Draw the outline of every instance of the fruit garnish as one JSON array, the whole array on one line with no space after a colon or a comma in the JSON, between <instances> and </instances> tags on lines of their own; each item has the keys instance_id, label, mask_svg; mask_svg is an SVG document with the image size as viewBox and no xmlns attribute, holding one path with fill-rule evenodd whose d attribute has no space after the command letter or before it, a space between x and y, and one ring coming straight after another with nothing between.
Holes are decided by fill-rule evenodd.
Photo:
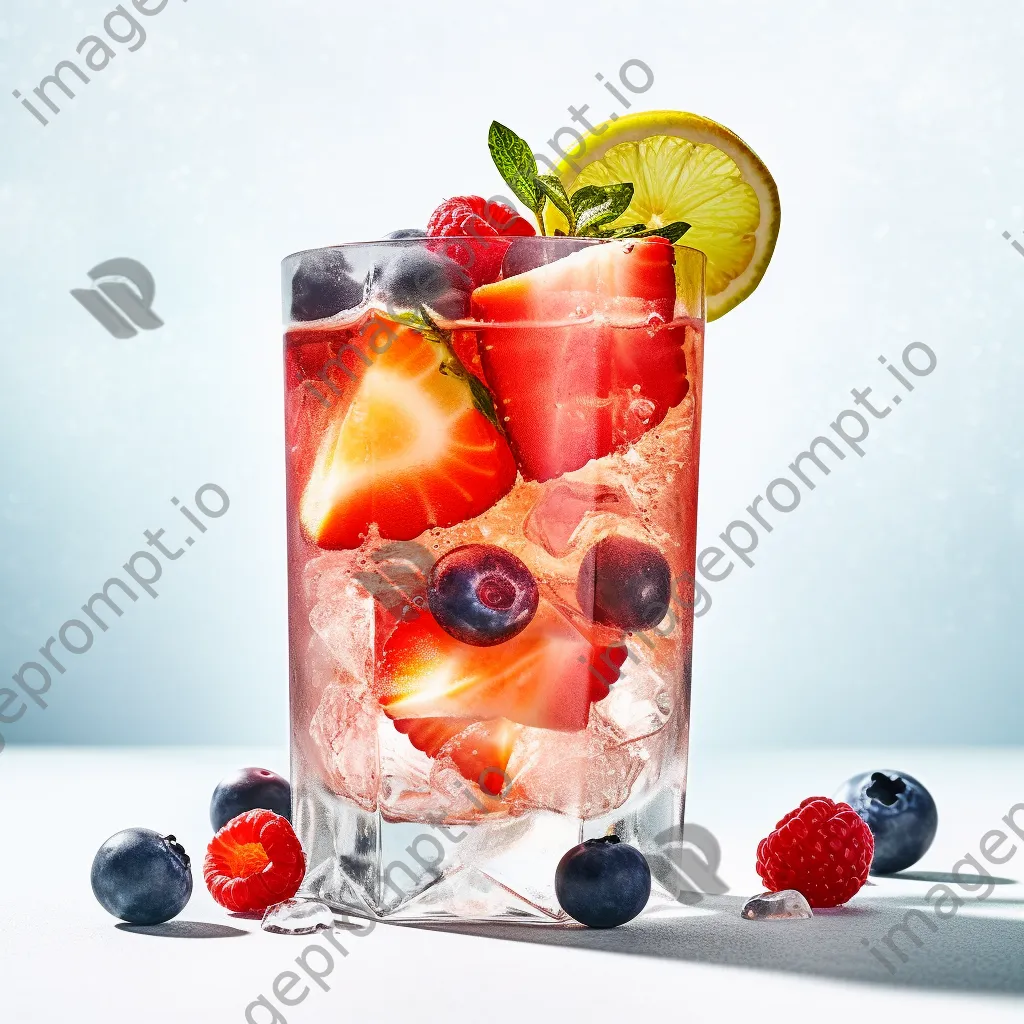
<instances>
[{"instance_id":1,"label":"fruit garnish","mask_svg":"<svg viewBox=\"0 0 1024 1024\"><path fill-rule=\"evenodd\" d=\"M383 264L380 275L380 290L384 297L389 312L395 309L419 309L425 305L442 317L453 320L465 316L468 310L470 293L475 284L464 268L441 253L435 253L419 245L403 247Z\"/></svg>"},{"instance_id":2,"label":"fruit garnish","mask_svg":"<svg viewBox=\"0 0 1024 1024\"><path fill-rule=\"evenodd\" d=\"M594 928L613 928L625 923L639 915L647 904L651 889L651 870L643 854L633 846L621 842L617 836L609 835L588 840L570 849L559 861L555 874L555 891L560 906L568 915L584 925Z\"/></svg>"},{"instance_id":3,"label":"fruit garnish","mask_svg":"<svg viewBox=\"0 0 1024 1024\"><path fill-rule=\"evenodd\" d=\"M210 813L211 824L215 832L236 816L247 811L259 808L268 809L290 820L291 812L291 790L288 780L267 769L251 767L240 769L225 778L217 785L211 798Z\"/></svg>"},{"instance_id":4,"label":"fruit garnish","mask_svg":"<svg viewBox=\"0 0 1024 1024\"><path fill-rule=\"evenodd\" d=\"M532 210L537 218L541 233L545 234L545 207L549 206L560 212L565 227L560 226L556 233L562 235L608 238L641 237L657 234L671 242L677 241L690 227L686 222L664 223L650 229L646 223L612 224L629 208L634 192L633 182L625 180L595 185L590 184L569 193L557 175L539 173L533 149L513 131L496 121L492 121L488 135L488 145L494 164L514 194Z\"/></svg>"},{"instance_id":5,"label":"fruit garnish","mask_svg":"<svg viewBox=\"0 0 1024 1024\"><path fill-rule=\"evenodd\" d=\"M531 236L535 234L534 227L513 209L500 202L486 200L478 196L460 196L446 200L435 209L428 222L427 233L430 237L466 236L440 247L446 256L460 265L476 285L495 280L509 245L506 236Z\"/></svg>"},{"instance_id":6,"label":"fruit garnish","mask_svg":"<svg viewBox=\"0 0 1024 1024\"><path fill-rule=\"evenodd\" d=\"M372 689L389 718L457 718L481 720L506 718L524 725L567 731L583 730L588 723L590 704L606 697L627 655L624 647L596 647L590 643L550 604L542 600L534 617L522 632L496 647L475 647L456 640L426 611L416 619L399 623L382 648Z\"/></svg>"},{"instance_id":7,"label":"fruit garnish","mask_svg":"<svg viewBox=\"0 0 1024 1024\"><path fill-rule=\"evenodd\" d=\"M765 273L778 237L781 214L777 186L765 165L743 140L722 125L696 114L671 111L653 111L625 115L607 124L599 135L588 136L586 150L559 163L559 179L566 189L607 188L628 179L634 186L630 201L610 223L611 228L642 221L654 229L681 220L690 225L684 243L707 254L706 288L708 321L716 319L750 295ZM549 204L544 215L548 230L565 230L569 223L563 212Z\"/></svg>"},{"instance_id":8,"label":"fruit garnish","mask_svg":"<svg viewBox=\"0 0 1024 1024\"><path fill-rule=\"evenodd\" d=\"M469 719L432 718L397 719L393 723L397 730L407 735L412 745L434 759L442 755L449 757L462 776L492 796L500 795L508 780L507 769L514 745L521 732L520 726L505 719L477 722Z\"/></svg>"},{"instance_id":9,"label":"fruit garnish","mask_svg":"<svg viewBox=\"0 0 1024 1024\"><path fill-rule=\"evenodd\" d=\"M516 460L525 478L543 481L580 468L587 462L625 447L659 424L670 409L682 402L689 388L684 351L685 325L671 323L675 304L674 249L666 241L654 238L593 244L556 262L474 290L471 313L480 322L479 345L484 370Z\"/></svg>"},{"instance_id":10,"label":"fruit garnish","mask_svg":"<svg viewBox=\"0 0 1024 1024\"><path fill-rule=\"evenodd\" d=\"M299 504L299 518L309 537L323 549L357 548L373 522L383 538L408 541L431 527L449 526L481 514L511 489L517 472L507 442L480 406L490 403L479 382L460 367L451 349L431 335L371 312L366 319L379 329L370 345L378 353L368 367L353 359L356 383L349 406L339 406L324 432Z\"/></svg>"},{"instance_id":11,"label":"fruit garnish","mask_svg":"<svg viewBox=\"0 0 1024 1024\"><path fill-rule=\"evenodd\" d=\"M580 566L577 583L577 598L581 609L587 617L598 623L632 631L652 628L664 618L668 610L671 596L671 569L663 555L654 548L630 537L613 535L601 539L588 550Z\"/></svg>"},{"instance_id":12,"label":"fruit garnish","mask_svg":"<svg viewBox=\"0 0 1024 1024\"><path fill-rule=\"evenodd\" d=\"M258 809L246 812L234 818L221 828L210 842L204 864L204 880L214 900L228 910L238 913L262 912L271 906L295 895L305 874L305 859L300 843L287 819L266 809Z\"/></svg>"},{"instance_id":13,"label":"fruit garnish","mask_svg":"<svg viewBox=\"0 0 1024 1024\"><path fill-rule=\"evenodd\" d=\"M793 889L803 894L812 908L835 907L847 902L858 892L867 879L873 852L873 839L869 828L849 805L818 796L805 799L800 806L783 817L769 836L760 841L757 852L757 872L770 892Z\"/></svg>"},{"instance_id":14,"label":"fruit garnish","mask_svg":"<svg viewBox=\"0 0 1024 1024\"><path fill-rule=\"evenodd\" d=\"M834 798L849 804L869 827L875 842L871 869L872 874L890 874L910 867L923 857L931 845L937 830L938 816L935 801L927 789L915 777L892 770L861 773L847 780Z\"/></svg>"},{"instance_id":15,"label":"fruit garnish","mask_svg":"<svg viewBox=\"0 0 1024 1024\"><path fill-rule=\"evenodd\" d=\"M432 568L428 582L427 599L428 605L438 624L456 639L474 646L491 646L505 642L524 630L536 612L540 595L537 584L529 569L518 557L495 545L471 544L453 549L441 557Z\"/></svg>"},{"instance_id":16,"label":"fruit garnish","mask_svg":"<svg viewBox=\"0 0 1024 1024\"><path fill-rule=\"evenodd\" d=\"M96 900L112 915L134 925L153 925L165 922L179 914L190 899L193 884L189 857L173 835L163 836L153 830L141 828L128 828L107 839L95 854L91 870L91 884Z\"/></svg>"},{"instance_id":17,"label":"fruit garnish","mask_svg":"<svg viewBox=\"0 0 1024 1024\"><path fill-rule=\"evenodd\" d=\"M353 278L350 272L352 268L344 253L334 248L317 252L306 253L302 256L294 273L290 286L292 298L291 319L295 321L311 321L333 316L343 311L357 307L364 298L364 283Z\"/></svg>"}]
</instances>

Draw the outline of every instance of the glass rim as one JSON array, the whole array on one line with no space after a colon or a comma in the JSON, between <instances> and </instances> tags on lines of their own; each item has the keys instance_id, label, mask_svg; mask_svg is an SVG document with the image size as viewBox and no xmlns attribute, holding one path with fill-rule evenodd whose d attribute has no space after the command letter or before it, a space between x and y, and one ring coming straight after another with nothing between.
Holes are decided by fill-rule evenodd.
<instances>
[{"instance_id":1,"label":"glass rim","mask_svg":"<svg viewBox=\"0 0 1024 1024\"><path fill-rule=\"evenodd\" d=\"M534 235L530 236L508 235L485 236L481 235L446 235L444 236L420 236L398 239L373 239L362 241L345 242L300 250L290 253L281 260L282 266L296 259L304 256L338 250L412 244L421 244L429 242L462 242L495 241L503 239L520 242L559 241L593 244L601 244L611 242L641 241L643 238L599 238L583 236ZM670 243L674 250L680 250L697 255L706 263L708 258L702 250L678 243Z\"/></svg>"}]
</instances>

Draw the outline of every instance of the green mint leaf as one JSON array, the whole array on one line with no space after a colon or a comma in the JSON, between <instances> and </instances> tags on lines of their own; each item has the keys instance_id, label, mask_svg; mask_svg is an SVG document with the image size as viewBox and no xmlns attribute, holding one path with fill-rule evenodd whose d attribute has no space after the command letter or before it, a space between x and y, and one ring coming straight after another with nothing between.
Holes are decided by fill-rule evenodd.
<instances>
[{"instance_id":1,"label":"green mint leaf","mask_svg":"<svg viewBox=\"0 0 1024 1024\"><path fill-rule=\"evenodd\" d=\"M605 237L622 238L635 236L641 234L646 228L646 224L638 223L612 229L604 229L600 231L600 237Z\"/></svg>"},{"instance_id":2,"label":"green mint leaf","mask_svg":"<svg viewBox=\"0 0 1024 1024\"><path fill-rule=\"evenodd\" d=\"M636 232L632 237L648 237L655 236L662 237L673 243L677 242L690 227L689 223L681 222L674 222L655 228L651 228Z\"/></svg>"},{"instance_id":3,"label":"green mint leaf","mask_svg":"<svg viewBox=\"0 0 1024 1024\"><path fill-rule=\"evenodd\" d=\"M539 193L543 194L567 219L569 227L569 234L573 234L575 229L575 217L569 197L558 177L552 174L534 175L534 184Z\"/></svg>"},{"instance_id":4,"label":"green mint leaf","mask_svg":"<svg viewBox=\"0 0 1024 1024\"><path fill-rule=\"evenodd\" d=\"M544 195L538 193L534 180L537 173L537 163L530 146L510 129L496 121L492 121L488 134L488 145L493 162L503 179L516 196L537 214L543 205Z\"/></svg>"},{"instance_id":5,"label":"green mint leaf","mask_svg":"<svg viewBox=\"0 0 1024 1024\"><path fill-rule=\"evenodd\" d=\"M611 223L623 214L629 206L633 196L633 184L627 182L602 186L591 185L582 187L572 195L570 202L577 219L576 230L577 235L593 234L595 230Z\"/></svg>"},{"instance_id":6,"label":"green mint leaf","mask_svg":"<svg viewBox=\"0 0 1024 1024\"><path fill-rule=\"evenodd\" d=\"M465 380L469 383L474 408L489 420L502 436L504 432L498 420L491 396L479 379L472 372L466 372Z\"/></svg>"},{"instance_id":7,"label":"green mint leaf","mask_svg":"<svg viewBox=\"0 0 1024 1024\"><path fill-rule=\"evenodd\" d=\"M438 368L441 374L465 381L469 387L474 408L489 420L500 433L505 434L498 419L490 394L477 377L466 369L455 353L452 343L451 332L444 330L433 319L425 307L421 306L419 312L408 312L395 315L393 319L414 329L428 341L440 345L444 351L441 364Z\"/></svg>"}]
</instances>

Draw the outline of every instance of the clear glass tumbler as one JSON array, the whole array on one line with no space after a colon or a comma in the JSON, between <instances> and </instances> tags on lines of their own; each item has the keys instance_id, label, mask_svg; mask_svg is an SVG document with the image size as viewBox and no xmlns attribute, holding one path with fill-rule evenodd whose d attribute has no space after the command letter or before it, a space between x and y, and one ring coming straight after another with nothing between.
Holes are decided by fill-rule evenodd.
<instances>
[{"instance_id":1,"label":"clear glass tumbler","mask_svg":"<svg viewBox=\"0 0 1024 1024\"><path fill-rule=\"evenodd\" d=\"M417 238L346 245L296 254L284 260L292 780L295 822L309 865L302 892L360 916L401 920L515 920L558 925L568 921L554 894L558 859L584 839L614 833L652 858L681 827L686 781L704 318L704 255L660 239L532 238ZM656 879L651 905L675 898Z\"/></svg>"}]
</instances>

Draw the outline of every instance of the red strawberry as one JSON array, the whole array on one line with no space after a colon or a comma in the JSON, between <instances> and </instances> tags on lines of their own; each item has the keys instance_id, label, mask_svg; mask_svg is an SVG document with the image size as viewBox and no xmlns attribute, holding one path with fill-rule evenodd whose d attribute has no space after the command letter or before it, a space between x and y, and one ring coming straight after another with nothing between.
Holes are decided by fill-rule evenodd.
<instances>
[{"instance_id":1,"label":"red strawberry","mask_svg":"<svg viewBox=\"0 0 1024 1024\"><path fill-rule=\"evenodd\" d=\"M660 423L670 408L680 403L688 391L683 343L686 327L672 324L675 302L674 251L672 245L659 237L593 245L548 265L475 289L472 300L473 318L496 325L479 330L479 348L487 381L495 395L518 466L526 479L549 480L626 446Z\"/></svg>"},{"instance_id":2,"label":"red strawberry","mask_svg":"<svg viewBox=\"0 0 1024 1024\"><path fill-rule=\"evenodd\" d=\"M239 814L222 827L210 842L204 864L204 880L215 901L227 909L238 913L261 912L274 904L290 898L297 892L305 873L305 859L300 843L287 819L268 810L258 809Z\"/></svg>"},{"instance_id":3,"label":"red strawberry","mask_svg":"<svg viewBox=\"0 0 1024 1024\"><path fill-rule=\"evenodd\" d=\"M307 534L322 548L355 548L361 544L371 523L376 523L383 538L408 540L432 527L449 526L481 514L512 488L516 468L505 441L492 422L475 407L468 380L441 370L448 356L443 347L410 328L370 312L358 332L366 341L367 362L346 356L345 364L356 379L349 405L339 400L318 440L316 454L299 503L299 518Z\"/></svg>"},{"instance_id":4,"label":"red strawberry","mask_svg":"<svg viewBox=\"0 0 1024 1024\"><path fill-rule=\"evenodd\" d=\"M478 196L460 196L446 200L432 214L427 225L428 236L469 236L439 247L447 256L466 268L475 286L494 280L498 275L502 261L510 243L502 240L498 240L498 236L528 236L536 234L533 226L513 209L500 202L486 200Z\"/></svg>"},{"instance_id":5,"label":"red strawberry","mask_svg":"<svg viewBox=\"0 0 1024 1024\"><path fill-rule=\"evenodd\" d=\"M443 748L463 776L491 795L499 795L508 780L506 772L513 746L521 731L521 727L505 719L477 722L470 719L441 718L395 719L395 728L406 734L414 746L432 758L436 758Z\"/></svg>"},{"instance_id":6,"label":"red strawberry","mask_svg":"<svg viewBox=\"0 0 1024 1024\"><path fill-rule=\"evenodd\" d=\"M478 647L453 639L427 611L409 622L400 622L385 643L379 659L373 690L390 718L459 718L475 720L506 718L524 725L572 732L586 728L591 703L606 697L625 659L625 647L595 647L549 603L542 601L529 625L519 634L494 647Z\"/></svg>"}]
</instances>

